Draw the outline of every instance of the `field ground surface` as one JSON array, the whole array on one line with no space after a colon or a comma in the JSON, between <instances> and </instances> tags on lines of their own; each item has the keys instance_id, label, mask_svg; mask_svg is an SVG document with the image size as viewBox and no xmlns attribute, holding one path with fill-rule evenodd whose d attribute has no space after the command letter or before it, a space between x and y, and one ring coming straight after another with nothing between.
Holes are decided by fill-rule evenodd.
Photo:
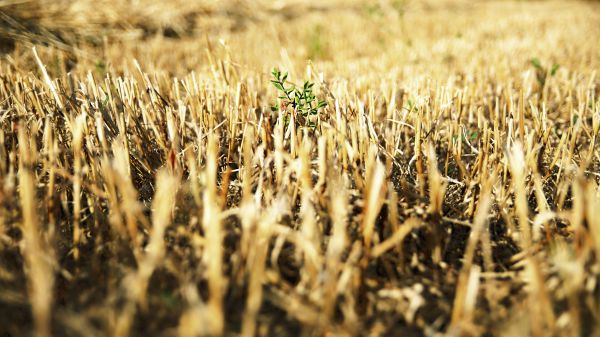
<instances>
[{"instance_id":1,"label":"field ground surface","mask_svg":"<svg viewBox=\"0 0 600 337\"><path fill-rule=\"evenodd\" d=\"M574 336L600 336L600 188L600 151L596 144L600 125L600 1L449 1L445 0L289 1L158 1L150 0L0 1L0 336Z\"/></svg>"}]
</instances>

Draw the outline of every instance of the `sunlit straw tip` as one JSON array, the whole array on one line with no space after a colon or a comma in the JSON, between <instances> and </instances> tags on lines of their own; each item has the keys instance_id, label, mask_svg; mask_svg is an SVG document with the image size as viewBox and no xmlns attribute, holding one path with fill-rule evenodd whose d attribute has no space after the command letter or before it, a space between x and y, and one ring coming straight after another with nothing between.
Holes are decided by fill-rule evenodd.
<instances>
[{"instance_id":1,"label":"sunlit straw tip","mask_svg":"<svg viewBox=\"0 0 600 337\"><path fill-rule=\"evenodd\" d=\"M523 148L520 142L515 142L510 149L508 156L509 162L512 168L513 174L523 174L526 167L525 157L523 152Z\"/></svg>"}]
</instances>

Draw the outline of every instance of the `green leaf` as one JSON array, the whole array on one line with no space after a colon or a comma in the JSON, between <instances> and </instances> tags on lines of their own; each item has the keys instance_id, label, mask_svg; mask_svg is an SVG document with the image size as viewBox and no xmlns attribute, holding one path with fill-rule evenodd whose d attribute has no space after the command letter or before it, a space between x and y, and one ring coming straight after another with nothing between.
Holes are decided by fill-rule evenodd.
<instances>
[{"instance_id":1,"label":"green leaf","mask_svg":"<svg viewBox=\"0 0 600 337\"><path fill-rule=\"evenodd\" d=\"M285 83L288 77L288 72L282 74L277 68L274 68L272 72L275 79L271 81L276 88L284 94L279 94L278 99L286 101L298 114L303 116L306 118L310 116L319 116L319 109L327 106L326 100L319 100L312 90L315 83L311 83L309 80L302 82L302 86L297 86L289 82ZM271 111L281 111L279 104L271 106ZM305 125L310 125L315 129L318 123L310 122L307 120ZM285 122L287 126L290 120L289 114L285 114ZM285 87L287 83L289 87Z\"/></svg>"},{"instance_id":2,"label":"green leaf","mask_svg":"<svg viewBox=\"0 0 600 337\"><path fill-rule=\"evenodd\" d=\"M553 76L554 76L560 67L560 65L558 64L554 64L551 69L550 75Z\"/></svg>"},{"instance_id":3,"label":"green leaf","mask_svg":"<svg viewBox=\"0 0 600 337\"><path fill-rule=\"evenodd\" d=\"M539 59L537 58L532 58L530 61L531 64L536 68L540 70L544 69L543 68L541 63Z\"/></svg>"}]
</instances>

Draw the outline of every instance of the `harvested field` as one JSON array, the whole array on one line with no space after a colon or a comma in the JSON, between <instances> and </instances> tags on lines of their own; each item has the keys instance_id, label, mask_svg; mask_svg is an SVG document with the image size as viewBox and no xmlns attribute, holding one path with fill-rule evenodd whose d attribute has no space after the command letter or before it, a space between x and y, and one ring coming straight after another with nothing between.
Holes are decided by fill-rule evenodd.
<instances>
[{"instance_id":1,"label":"harvested field","mask_svg":"<svg viewBox=\"0 0 600 337\"><path fill-rule=\"evenodd\" d=\"M0 337L35 336L508 336L600 336L600 215L600 153L596 138L600 129L600 1L369 0L250 1L0 0Z\"/></svg>"}]
</instances>

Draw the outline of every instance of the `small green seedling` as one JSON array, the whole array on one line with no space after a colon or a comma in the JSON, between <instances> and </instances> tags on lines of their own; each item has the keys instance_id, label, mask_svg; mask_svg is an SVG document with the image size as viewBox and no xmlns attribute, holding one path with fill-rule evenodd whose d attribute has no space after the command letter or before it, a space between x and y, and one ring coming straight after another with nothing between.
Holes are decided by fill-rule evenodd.
<instances>
[{"instance_id":1,"label":"small green seedling","mask_svg":"<svg viewBox=\"0 0 600 337\"><path fill-rule=\"evenodd\" d=\"M548 75L553 76L554 76L560 67L560 65L558 64L553 64L553 65L549 70L544 67L541 62L538 58L533 58L530 60L530 64L535 68L536 72L536 77L539 84L542 89L545 85L546 81Z\"/></svg>"},{"instance_id":2,"label":"small green seedling","mask_svg":"<svg viewBox=\"0 0 600 337\"><path fill-rule=\"evenodd\" d=\"M326 101L317 99L312 90L315 83L305 81L302 87L296 87L293 83L286 87L288 73L282 73L277 69L273 69L272 74L274 79L270 80L280 93L279 97L280 103L271 107L271 110L275 112L279 111L286 112L289 105L295 114L298 114L303 117L304 125L309 127L316 128L317 124L314 117L318 117L319 111L327 105ZM289 115L284 115L286 126L289 121ZM300 120L296 118L297 122L302 125Z\"/></svg>"},{"instance_id":3,"label":"small green seedling","mask_svg":"<svg viewBox=\"0 0 600 337\"><path fill-rule=\"evenodd\" d=\"M306 45L308 53L308 59L323 59L328 57L328 51L326 47L326 43L324 43L323 38L323 30L321 25L316 25L310 32L306 41Z\"/></svg>"}]
</instances>

